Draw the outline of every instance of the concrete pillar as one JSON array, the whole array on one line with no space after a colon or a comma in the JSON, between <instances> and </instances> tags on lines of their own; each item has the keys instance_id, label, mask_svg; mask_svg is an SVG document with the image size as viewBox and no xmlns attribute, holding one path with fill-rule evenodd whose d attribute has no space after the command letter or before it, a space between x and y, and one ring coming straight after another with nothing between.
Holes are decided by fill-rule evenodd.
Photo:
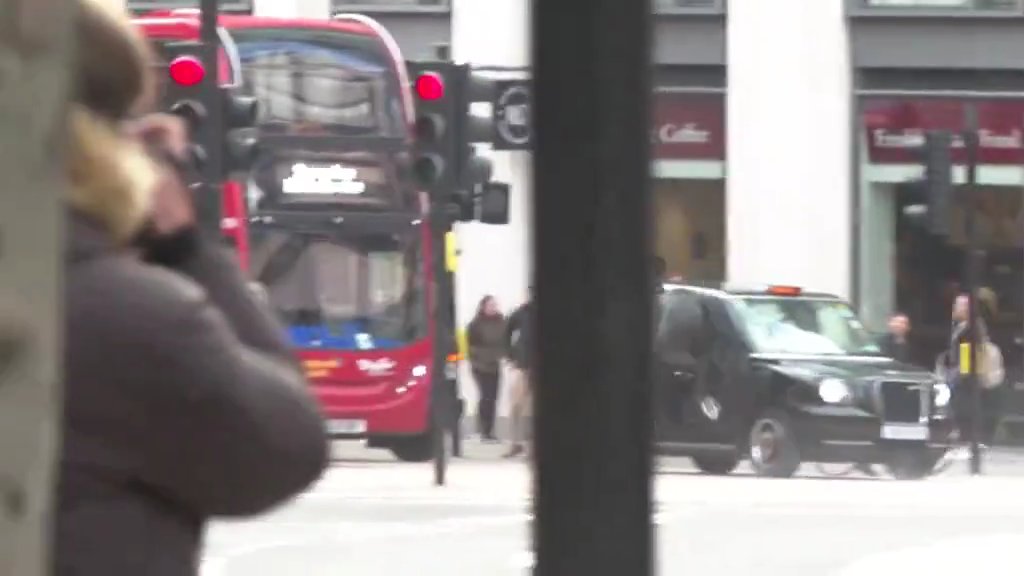
<instances>
[{"instance_id":1,"label":"concrete pillar","mask_svg":"<svg viewBox=\"0 0 1024 576\"><path fill-rule=\"evenodd\" d=\"M852 73L843 0L737 0L729 3L728 31L727 182L727 275L730 281L789 283L849 296L851 288L851 156L851 85Z\"/></svg>"},{"instance_id":2,"label":"concrete pillar","mask_svg":"<svg viewBox=\"0 0 1024 576\"><path fill-rule=\"evenodd\" d=\"M309 18L328 19L331 15L331 0L254 0L253 9L254 15L264 17L291 18Z\"/></svg>"},{"instance_id":3,"label":"concrete pillar","mask_svg":"<svg viewBox=\"0 0 1024 576\"><path fill-rule=\"evenodd\" d=\"M492 152L494 179L510 183L512 188L510 225L504 226L489 226L476 223L460 224L457 229L460 257L456 283L457 326L464 328L474 313L479 299L486 294L494 294L505 310L510 311L525 300L532 273L532 179L531 172L532 160L530 152ZM481 66L527 68L530 64L530 44L529 40L530 0L452 0L452 55L454 60ZM459 378L471 412L475 412L476 388L465 366ZM506 402L500 400L499 415L506 415ZM520 77L526 73L509 73Z\"/></svg>"}]
</instances>

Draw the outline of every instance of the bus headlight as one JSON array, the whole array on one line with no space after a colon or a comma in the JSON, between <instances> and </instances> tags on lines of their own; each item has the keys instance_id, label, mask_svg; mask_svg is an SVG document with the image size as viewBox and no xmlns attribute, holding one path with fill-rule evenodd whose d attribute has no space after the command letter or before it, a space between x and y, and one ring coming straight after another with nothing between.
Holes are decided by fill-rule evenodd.
<instances>
[{"instance_id":1,"label":"bus headlight","mask_svg":"<svg viewBox=\"0 0 1024 576\"><path fill-rule=\"evenodd\" d=\"M838 404L847 401L851 397L850 389L844 381L836 378L825 378L819 384L818 390L820 398L825 402L831 404Z\"/></svg>"},{"instance_id":2,"label":"bus headlight","mask_svg":"<svg viewBox=\"0 0 1024 576\"><path fill-rule=\"evenodd\" d=\"M944 382L938 382L933 386L934 396L934 400L935 406L940 408L945 407L948 405L951 399L951 388Z\"/></svg>"}]
</instances>

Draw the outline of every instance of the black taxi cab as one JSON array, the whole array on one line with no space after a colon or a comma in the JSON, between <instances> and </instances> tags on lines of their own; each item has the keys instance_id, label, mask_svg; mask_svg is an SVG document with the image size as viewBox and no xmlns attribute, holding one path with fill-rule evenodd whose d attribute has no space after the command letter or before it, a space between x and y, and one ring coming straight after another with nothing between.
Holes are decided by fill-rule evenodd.
<instances>
[{"instance_id":1,"label":"black taxi cab","mask_svg":"<svg viewBox=\"0 0 1024 576\"><path fill-rule=\"evenodd\" d=\"M792 477L804 462L882 464L895 478L914 479L929 475L949 448L953 425L949 411L950 389L927 370L898 362L884 354L876 336L866 329L848 303L833 295L807 292L792 286L749 288L666 284L658 297L655 341L655 431L659 452L691 457L702 472L728 474L747 459L759 476Z\"/></svg>"}]
</instances>

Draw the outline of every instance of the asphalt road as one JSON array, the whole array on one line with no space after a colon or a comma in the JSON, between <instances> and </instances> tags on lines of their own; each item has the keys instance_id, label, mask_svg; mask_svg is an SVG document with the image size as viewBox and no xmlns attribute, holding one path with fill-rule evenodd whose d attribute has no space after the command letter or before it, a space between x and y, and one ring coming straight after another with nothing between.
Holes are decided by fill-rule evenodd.
<instances>
[{"instance_id":1,"label":"asphalt road","mask_svg":"<svg viewBox=\"0 0 1024 576\"><path fill-rule=\"evenodd\" d=\"M967 477L964 463L941 475L921 482L821 477L813 467L791 481L758 479L742 472L726 479L699 475L683 460L663 461L656 486L659 504L656 517L660 574L859 576L964 574L968 570L985 574L1020 574L1020 550L1024 549L1024 498L1017 497L1024 488L1024 457L996 453L984 479ZM385 455L347 446L338 450L341 459L319 485L287 507L255 521L216 524L209 532L202 576L308 576L418 574L456 576L526 575L532 562L526 529L528 480L523 462L499 460L497 446L469 446L466 460L453 463L448 487L432 487L430 465L396 464ZM980 560L992 569L983 571L964 563Z\"/></svg>"}]
</instances>

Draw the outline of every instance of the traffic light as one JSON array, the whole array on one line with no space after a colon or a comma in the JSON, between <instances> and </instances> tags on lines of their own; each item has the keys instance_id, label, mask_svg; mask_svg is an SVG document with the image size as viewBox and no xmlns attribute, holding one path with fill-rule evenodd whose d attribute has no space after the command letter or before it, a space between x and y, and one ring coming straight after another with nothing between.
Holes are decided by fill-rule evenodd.
<instances>
[{"instance_id":1,"label":"traffic light","mask_svg":"<svg viewBox=\"0 0 1024 576\"><path fill-rule=\"evenodd\" d=\"M257 158L259 150L259 144L256 132L256 125L258 114L258 104L255 98L241 95L234 88L222 88L224 129L223 168L224 172L222 180L227 180L232 173L246 172L251 169Z\"/></svg>"},{"instance_id":2,"label":"traffic light","mask_svg":"<svg viewBox=\"0 0 1024 576\"><path fill-rule=\"evenodd\" d=\"M416 117L414 126L415 150L412 162L412 172L417 184L428 193L432 203L449 203L458 185L457 174L457 158L459 147L457 131L458 126L456 100L450 90L456 83L457 68L452 62L409 62L407 65L415 98Z\"/></svg>"},{"instance_id":3,"label":"traffic light","mask_svg":"<svg viewBox=\"0 0 1024 576\"><path fill-rule=\"evenodd\" d=\"M482 197L483 186L490 181L494 167L490 159L477 154L477 149L474 144L493 142L494 134L493 117L473 114L473 103L492 103L494 94L495 84L493 80L484 76L467 65L461 65L457 67L455 98L456 99L459 143L458 156L456 160L458 168L458 187L455 194L454 201L458 209L458 220L463 221L477 220L478 202Z\"/></svg>"},{"instance_id":4,"label":"traffic light","mask_svg":"<svg viewBox=\"0 0 1024 576\"><path fill-rule=\"evenodd\" d=\"M953 193L952 169L953 165L952 150L952 134L945 131L928 131L925 135L923 147L921 153L924 166L924 190L927 200L927 218L930 231L937 235L948 235L950 230Z\"/></svg>"},{"instance_id":5,"label":"traffic light","mask_svg":"<svg viewBox=\"0 0 1024 576\"><path fill-rule=\"evenodd\" d=\"M493 142L493 125L490 117L473 114L472 104L478 102L491 102L495 83L467 66L444 61L429 62L409 62L407 66L417 104L415 129L416 153L413 163L413 172L419 185L430 192L433 201L444 203L452 212L454 219L461 221L477 220L478 202L483 185L490 181L493 168L490 159L479 155L474 144Z\"/></svg>"},{"instance_id":6,"label":"traffic light","mask_svg":"<svg viewBox=\"0 0 1024 576\"><path fill-rule=\"evenodd\" d=\"M189 148L189 167L196 173L192 176L198 176L205 167L207 156L206 149L200 144L201 140L198 136L208 118L208 109L202 104L201 85L207 74L204 63L196 56L199 52L199 44L194 42L172 42L164 46L169 60L166 64L166 79L164 89L165 106L168 111L183 118L188 125L192 142Z\"/></svg>"}]
</instances>

